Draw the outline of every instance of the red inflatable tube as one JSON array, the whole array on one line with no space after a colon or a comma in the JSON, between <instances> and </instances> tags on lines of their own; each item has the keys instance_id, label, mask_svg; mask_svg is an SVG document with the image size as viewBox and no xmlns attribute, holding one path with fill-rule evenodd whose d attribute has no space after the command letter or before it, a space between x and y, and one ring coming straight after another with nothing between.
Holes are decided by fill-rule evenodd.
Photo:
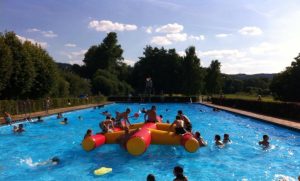
<instances>
[{"instance_id":1,"label":"red inflatable tube","mask_svg":"<svg viewBox=\"0 0 300 181\"><path fill-rule=\"evenodd\" d=\"M197 151L199 147L199 143L198 142L193 136L191 133L184 133L186 134L182 135L181 142L181 144L187 151L192 153Z\"/></svg>"},{"instance_id":2,"label":"red inflatable tube","mask_svg":"<svg viewBox=\"0 0 300 181\"><path fill-rule=\"evenodd\" d=\"M128 141L126 145L128 152L132 154L133 155L139 155L145 152L151 142L151 133L149 130L149 128L154 129L156 129L156 124L154 123L145 123L141 128L141 130L134 134Z\"/></svg>"},{"instance_id":3,"label":"red inflatable tube","mask_svg":"<svg viewBox=\"0 0 300 181\"><path fill-rule=\"evenodd\" d=\"M122 128L116 127L115 126L113 130L114 132L121 131L122 131Z\"/></svg>"},{"instance_id":4,"label":"red inflatable tube","mask_svg":"<svg viewBox=\"0 0 300 181\"><path fill-rule=\"evenodd\" d=\"M97 135L93 135L83 140L82 145L83 149L87 151L93 150L93 149L98 147L104 144L106 139L105 140L105 136L101 134L95 134Z\"/></svg>"},{"instance_id":5,"label":"red inflatable tube","mask_svg":"<svg viewBox=\"0 0 300 181\"><path fill-rule=\"evenodd\" d=\"M193 138L193 135L190 133L184 133L186 134L182 135L181 141L181 145L183 145L184 146L187 141L192 138Z\"/></svg>"},{"instance_id":6,"label":"red inflatable tube","mask_svg":"<svg viewBox=\"0 0 300 181\"><path fill-rule=\"evenodd\" d=\"M93 141L94 139L95 144L95 148L100 146L104 144L105 142L105 136L101 134L97 135L92 136Z\"/></svg>"}]
</instances>

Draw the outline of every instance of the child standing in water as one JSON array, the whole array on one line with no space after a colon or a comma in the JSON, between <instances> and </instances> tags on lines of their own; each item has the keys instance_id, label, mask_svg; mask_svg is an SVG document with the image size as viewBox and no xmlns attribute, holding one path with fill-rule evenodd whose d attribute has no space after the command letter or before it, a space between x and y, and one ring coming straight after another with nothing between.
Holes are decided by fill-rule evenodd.
<instances>
[{"instance_id":1,"label":"child standing in water","mask_svg":"<svg viewBox=\"0 0 300 181\"><path fill-rule=\"evenodd\" d=\"M265 148L269 147L269 143L268 139L269 141L269 136L267 135L263 135L263 140L259 142L259 145L263 145Z\"/></svg>"},{"instance_id":2,"label":"child standing in water","mask_svg":"<svg viewBox=\"0 0 300 181\"><path fill-rule=\"evenodd\" d=\"M224 134L223 143L224 144L231 143L231 141L229 137L229 134Z\"/></svg>"}]
</instances>

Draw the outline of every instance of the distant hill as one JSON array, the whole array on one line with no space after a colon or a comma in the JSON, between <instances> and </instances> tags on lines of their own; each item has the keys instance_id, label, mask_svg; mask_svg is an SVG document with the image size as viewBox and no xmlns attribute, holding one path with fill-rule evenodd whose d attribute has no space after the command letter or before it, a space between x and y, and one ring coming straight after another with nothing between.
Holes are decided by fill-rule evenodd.
<instances>
[{"instance_id":1,"label":"distant hill","mask_svg":"<svg viewBox=\"0 0 300 181\"><path fill-rule=\"evenodd\" d=\"M248 74L250 75L246 74L227 74L228 76L233 78L234 79L244 80L249 79L258 78L262 78L273 79L274 75L276 75L275 73L271 74L266 74L263 73L259 74Z\"/></svg>"}]
</instances>

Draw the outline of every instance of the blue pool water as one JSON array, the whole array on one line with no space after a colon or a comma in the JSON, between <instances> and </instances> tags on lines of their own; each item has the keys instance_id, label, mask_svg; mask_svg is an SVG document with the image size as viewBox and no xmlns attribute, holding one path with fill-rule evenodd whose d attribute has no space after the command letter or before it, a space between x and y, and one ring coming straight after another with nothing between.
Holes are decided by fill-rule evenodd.
<instances>
[{"instance_id":1,"label":"blue pool water","mask_svg":"<svg viewBox=\"0 0 300 181\"><path fill-rule=\"evenodd\" d=\"M184 167L184 171L189 180L211 180L215 181L222 180L277 180L283 177L293 180L300 175L300 133L281 127L265 123L249 118L222 111L214 113L211 108L197 104L157 104L157 113L163 115L165 120L173 121L177 111L181 109L192 121L194 130L199 130L204 138L208 141L208 146L201 148L195 153L187 153L182 146L173 146L151 145L143 155L136 157L129 154L117 145L105 145L91 152L83 151L80 144L87 129L92 128L94 133L99 131L98 123L105 118L100 113L106 110L112 113L125 110L128 106L132 110L132 114L143 108L150 108L151 104L112 104L99 109L87 109L63 114L69 119L69 125L61 125L55 116L45 117L43 123L25 123L26 132L14 135L10 126L0 127L0 180L81 180L135 180L139 181L146 180L146 176L150 173L154 174L157 180L173 180L174 176L172 172L173 167L177 165ZM213 143L213 138L216 133L223 136L224 132L229 134L233 143L222 149L216 148ZM270 135L271 148L265 151L257 144L264 134ZM103 176L94 176L92 171L102 166L111 167L114 171ZM36 164L45 161L57 155L61 160L61 164L54 166L50 165L36 166ZM144 119L141 115L137 120L131 119L131 122L140 122ZM84 120L79 120L77 116L82 116Z\"/></svg>"}]
</instances>

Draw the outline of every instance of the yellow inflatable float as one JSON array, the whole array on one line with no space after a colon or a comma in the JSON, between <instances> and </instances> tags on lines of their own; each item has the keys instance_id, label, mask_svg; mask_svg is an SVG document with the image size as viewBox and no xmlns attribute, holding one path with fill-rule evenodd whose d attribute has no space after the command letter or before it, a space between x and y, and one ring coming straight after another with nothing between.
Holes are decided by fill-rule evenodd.
<instances>
[{"instance_id":1,"label":"yellow inflatable float","mask_svg":"<svg viewBox=\"0 0 300 181\"><path fill-rule=\"evenodd\" d=\"M129 126L130 131L136 131L133 135L132 134L126 143L125 146L128 152L133 155L140 155L145 152L150 144L165 145L182 145L187 151L192 153L197 151L199 147L199 143L198 142L191 133L187 133L180 135L175 134L174 126L170 129L170 124L164 123L136 123L138 124L133 124ZM115 144L120 136L122 136L126 133L122 130L115 130L115 132L102 134L97 134L89 137L83 140L82 144L83 150L90 151L104 144Z\"/></svg>"}]
</instances>

